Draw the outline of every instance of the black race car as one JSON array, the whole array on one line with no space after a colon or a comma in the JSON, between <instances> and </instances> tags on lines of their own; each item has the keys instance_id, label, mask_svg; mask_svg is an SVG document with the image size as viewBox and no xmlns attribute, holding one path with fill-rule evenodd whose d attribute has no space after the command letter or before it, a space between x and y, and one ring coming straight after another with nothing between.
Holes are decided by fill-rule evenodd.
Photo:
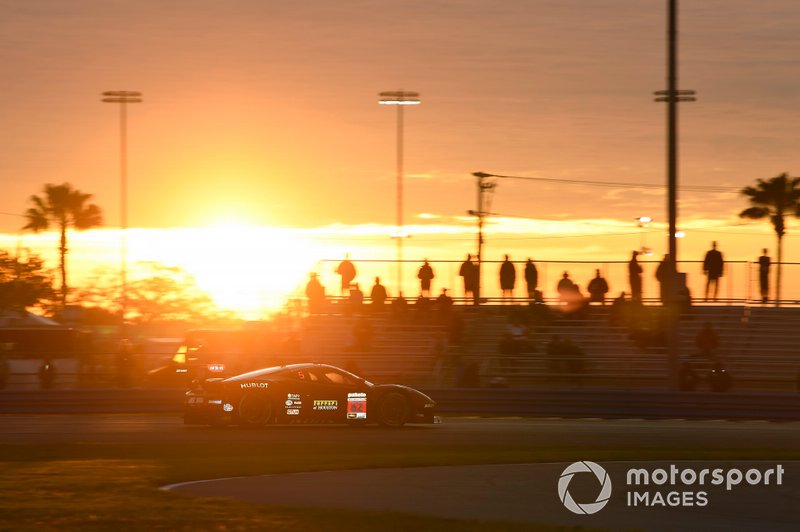
<instances>
[{"instance_id":1,"label":"black race car","mask_svg":"<svg viewBox=\"0 0 800 532\"><path fill-rule=\"evenodd\" d=\"M407 423L434 423L439 420L434 416L435 402L428 396L410 387L390 384L374 384L346 371L329 365L306 363L267 368L227 378L213 378L195 382L185 396L183 421L187 424L234 424L258 426L276 423L347 423L354 424L375 423L396 428Z\"/></svg>"}]
</instances>

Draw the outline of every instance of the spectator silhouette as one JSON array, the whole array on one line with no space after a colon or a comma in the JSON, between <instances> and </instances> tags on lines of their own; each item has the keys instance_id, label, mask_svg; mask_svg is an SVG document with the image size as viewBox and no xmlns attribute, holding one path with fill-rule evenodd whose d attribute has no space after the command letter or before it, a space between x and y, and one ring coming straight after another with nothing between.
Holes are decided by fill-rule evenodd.
<instances>
[{"instance_id":1,"label":"spectator silhouette","mask_svg":"<svg viewBox=\"0 0 800 532\"><path fill-rule=\"evenodd\" d=\"M534 290L533 299L529 304L531 319L535 325L545 325L549 324L553 317L549 308L544 301L542 292L539 290Z\"/></svg>"},{"instance_id":2,"label":"spectator silhouette","mask_svg":"<svg viewBox=\"0 0 800 532\"><path fill-rule=\"evenodd\" d=\"M575 284L573 282L569 277L569 273L565 271L562 275L562 279L558 281L557 287L557 291L559 295L559 300L562 304L570 302L573 298Z\"/></svg>"},{"instance_id":3,"label":"spectator silhouette","mask_svg":"<svg viewBox=\"0 0 800 532\"><path fill-rule=\"evenodd\" d=\"M53 387L57 372L55 366L49 358L44 360L38 371L40 386L43 389L50 389Z\"/></svg>"},{"instance_id":4,"label":"spectator silhouette","mask_svg":"<svg viewBox=\"0 0 800 532\"><path fill-rule=\"evenodd\" d=\"M324 288L319 281L316 273L311 273L309 282L307 284L305 292L308 299L308 303L309 313L314 314L320 313L324 304L325 296L325 292Z\"/></svg>"},{"instance_id":5,"label":"spectator silhouette","mask_svg":"<svg viewBox=\"0 0 800 532\"><path fill-rule=\"evenodd\" d=\"M633 250L631 259L628 264L628 270L629 282L631 290L631 299L634 301L640 301L642 298L642 279L641 275L643 270L637 259L639 252Z\"/></svg>"},{"instance_id":6,"label":"spectator silhouette","mask_svg":"<svg viewBox=\"0 0 800 532\"><path fill-rule=\"evenodd\" d=\"M478 305L478 284L479 274L478 267L472 260L472 255L468 253L466 260L462 263L459 272L459 276L463 277L465 297L472 297L474 304Z\"/></svg>"},{"instance_id":7,"label":"spectator silhouette","mask_svg":"<svg viewBox=\"0 0 800 532\"><path fill-rule=\"evenodd\" d=\"M573 283L566 291L566 307L564 313L565 317L569 317L581 320L588 318L589 301L581 292L580 288L577 284Z\"/></svg>"},{"instance_id":8,"label":"spectator silhouette","mask_svg":"<svg viewBox=\"0 0 800 532\"><path fill-rule=\"evenodd\" d=\"M415 303L415 318L419 321L424 322L428 320L430 316L432 303L430 299L421 294L420 294Z\"/></svg>"},{"instance_id":9,"label":"spectator silhouette","mask_svg":"<svg viewBox=\"0 0 800 532\"><path fill-rule=\"evenodd\" d=\"M361 312L363 301L363 294L360 289L358 283L353 283L350 287L349 291L349 295L348 304L350 312L357 314Z\"/></svg>"},{"instance_id":10,"label":"spectator silhouette","mask_svg":"<svg viewBox=\"0 0 800 532\"><path fill-rule=\"evenodd\" d=\"M533 299L538 285L538 271L536 267L531 258L528 258L526 262L524 273L527 287L527 291L529 299Z\"/></svg>"},{"instance_id":11,"label":"spectator silhouette","mask_svg":"<svg viewBox=\"0 0 800 532\"><path fill-rule=\"evenodd\" d=\"M516 271L513 263L509 259L509 255L506 254L503 262L501 265L499 275L502 294L504 300L508 298L509 299L513 297L513 292L516 281Z\"/></svg>"},{"instance_id":12,"label":"spectator silhouette","mask_svg":"<svg viewBox=\"0 0 800 532\"><path fill-rule=\"evenodd\" d=\"M431 282L435 276L433 270L428 261L428 259L425 259L423 264L420 268L417 276L420 280L421 293L429 297L430 297L431 293Z\"/></svg>"},{"instance_id":13,"label":"spectator silhouette","mask_svg":"<svg viewBox=\"0 0 800 532\"><path fill-rule=\"evenodd\" d=\"M374 311L379 312L383 309L385 302L387 298L387 293L385 288L380 282L380 278L375 276L375 283L371 290L370 296L372 303Z\"/></svg>"},{"instance_id":14,"label":"spectator silhouette","mask_svg":"<svg viewBox=\"0 0 800 532\"><path fill-rule=\"evenodd\" d=\"M408 302L400 291L398 297L393 300L391 304L392 314L394 318L399 321L403 321L407 318L408 314Z\"/></svg>"},{"instance_id":15,"label":"spectator silhouette","mask_svg":"<svg viewBox=\"0 0 800 532\"><path fill-rule=\"evenodd\" d=\"M767 249L764 247L762 256L758 258L759 268L759 284L762 303L767 303L769 290L769 272L771 264L771 260L767 253Z\"/></svg>"},{"instance_id":16,"label":"spectator silhouette","mask_svg":"<svg viewBox=\"0 0 800 532\"><path fill-rule=\"evenodd\" d=\"M621 292L619 296L614 299L610 307L609 318L610 325L615 326L625 326L628 322L628 303L625 292Z\"/></svg>"},{"instance_id":17,"label":"spectator silhouette","mask_svg":"<svg viewBox=\"0 0 800 532\"><path fill-rule=\"evenodd\" d=\"M714 360L715 356L714 352L719 346L719 337L712 324L707 321L702 329L698 333L695 338L695 344L699 351L700 355L709 360Z\"/></svg>"},{"instance_id":18,"label":"spectator silhouette","mask_svg":"<svg viewBox=\"0 0 800 532\"><path fill-rule=\"evenodd\" d=\"M529 330L522 315L517 315L513 316L508 326L507 334L512 343L512 353L515 354L530 352L534 349L529 340Z\"/></svg>"},{"instance_id":19,"label":"spectator silhouette","mask_svg":"<svg viewBox=\"0 0 800 532\"><path fill-rule=\"evenodd\" d=\"M703 263L703 270L707 277L707 281L705 291L705 299L708 300L710 287L713 283L713 299L717 301L718 293L718 284L719 278L723 276L724 262L722 254L717 249L717 241L712 242L712 249L706 253Z\"/></svg>"},{"instance_id":20,"label":"spectator silhouette","mask_svg":"<svg viewBox=\"0 0 800 532\"><path fill-rule=\"evenodd\" d=\"M453 303L453 299L447 294L447 290L445 287L437 298L436 301L436 308L442 321L446 321L449 317L452 307Z\"/></svg>"},{"instance_id":21,"label":"spectator silhouette","mask_svg":"<svg viewBox=\"0 0 800 532\"><path fill-rule=\"evenodd\" d=\"M341 277L341 295L344 295L346 290L347 290L349 294L349 290L352 286L352 281L355 279L356 271L355 267L349 259L349 254L345 254L345 260L340 263L336 271Z\"/></svg>"},{"instance_id":22,"label":"spectator silhouette","mask_svg":"<svg viewBox=\"0 0 800 532\"><path fill-rule=\"evenodd\" d=\"M656 269L655 276L660 286L660 298L662 305L667 303L671 296L675 296L671 292L672 285L675 281L675 268L669 254L665 254L664 258Z\"/></svg>"},{"instance_id":23,"label":"spectator silhouette","mask_svg":"<svg viewBox=\"0 0 800 532\"><path fill-rule=\"evenodd\" d=\"M590 282L587 288L590 295L590 302L598 302L605 306L605 295L610 290L606 279L601 276L599 269L596 269L596 275Z\"/></svg>"}]
</instances>

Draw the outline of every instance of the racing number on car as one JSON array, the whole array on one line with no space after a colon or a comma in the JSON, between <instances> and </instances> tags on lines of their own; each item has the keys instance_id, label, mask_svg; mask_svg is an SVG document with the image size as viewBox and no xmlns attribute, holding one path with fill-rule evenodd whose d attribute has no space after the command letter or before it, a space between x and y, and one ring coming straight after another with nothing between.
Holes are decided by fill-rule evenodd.
<instances>
[{"instance_id":1,"label":"racing number on car","mask_svg":"<svg viewBox=\"0 0 800 532\"><path fill-rule=\"evenodd\" d=\"M356 393L349 393L347 400L347 419L366 419L366 394L364 393L354 392Z\"/></svg>"}]
</instances>

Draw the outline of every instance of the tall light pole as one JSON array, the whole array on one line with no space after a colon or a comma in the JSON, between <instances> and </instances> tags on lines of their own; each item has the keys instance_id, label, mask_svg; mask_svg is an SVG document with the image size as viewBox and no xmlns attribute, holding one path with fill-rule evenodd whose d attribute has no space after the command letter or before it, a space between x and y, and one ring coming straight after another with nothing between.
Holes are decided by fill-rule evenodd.
<instances>
[{"instance_id":1,"label":"tall light pole","mask_svg":"<svg viewBox=\"0 0 800 532\"><path fill-rule=\"evenodd\" d=\"M402 289L402 267L403 255L402 251L404 235L403 222L403 151L404 107L408 105L417 105L421 103L417 92L399 90L397 91L388 91L379 93L379 104L386 105L395 105L397 109L397 146L396 155L397 159L396 166L397 173L396 182L396 200L397 252L397 280L398 294Z\"/></svg>"},{"instance_id":2,"label":"tall light pole","mask_svg":"<svg viewBox=\"0 0 800 532\"><path fill-rule=\"evenodd\" d=\"M127 216L127 104L143 102L141 92L131 91L107 91L102 93L102 102L109 103L118 103L120 108L120 193L121 263L120 268L121 290L121 335L125 340L126 334L127 284L127 244L126 235L128 223Z\"/></svg>"},{"instance_id":3,"label":"tall light pole","mask_svg":"<svg viewBox=\"0 0 800 532\"><path fill-rule=\"evenodd\" d=\"M669 376L673 386L679 387L679 351L678 286L680 278L677 271L678 255L676 238L677 228L678 128L677 130L678 102L695 101L694 90L678 90L678 9L677 0L668 0L667 5L667 89L655 92L657 102L667 102L667 159L668 215L669 233L668 238L669 262L668 267L669 285L665 294L667 299L664 303L668 307L667 342Z\"/></svg>"}]
</instances>

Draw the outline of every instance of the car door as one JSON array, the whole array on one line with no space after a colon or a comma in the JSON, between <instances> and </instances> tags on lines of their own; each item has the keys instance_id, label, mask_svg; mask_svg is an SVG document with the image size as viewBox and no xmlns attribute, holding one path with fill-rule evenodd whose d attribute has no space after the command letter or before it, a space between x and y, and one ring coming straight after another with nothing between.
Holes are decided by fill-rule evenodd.
<instances>
[{"instance_id":1,"label":"car door","mask_svg":"<svg viewBox=\"0 0 800 532\"><path fill-rule=\"evenodd\" d=\"M311 368L307 370L307 389L309 392L309 406L306 413L312 421L321 422L343 422L345 404L344 400L345 394L342 393L341 387L327 378L324 371L319 368Z\"/></svg>"},{"instance_id":2,"label":"car door","mask_svg":"<svg viewBox=\"0 0 800 532\"><path fill-rule=\"evenodd\" d=\"M320 420L340 422L366 420L367 412L367 401L366 386L363 381L355 378L351 375L332 367L320 366L309 371L311 377L317 379L316 394L313 401L314 412Z\"/></svg>"},{"instance_id":3,"label":"car door","mask_svg":"<svg viewBox=\"0 0 800 532\"><path fill-rule=\"evenodd\" d=\"M311 412L312 407L313 383L307 371L302 369L292 369L285 372L273 388L276 398L277 417L280 422L291 423L306 421L314 417Z\"/></svg>"}]
</instances>

